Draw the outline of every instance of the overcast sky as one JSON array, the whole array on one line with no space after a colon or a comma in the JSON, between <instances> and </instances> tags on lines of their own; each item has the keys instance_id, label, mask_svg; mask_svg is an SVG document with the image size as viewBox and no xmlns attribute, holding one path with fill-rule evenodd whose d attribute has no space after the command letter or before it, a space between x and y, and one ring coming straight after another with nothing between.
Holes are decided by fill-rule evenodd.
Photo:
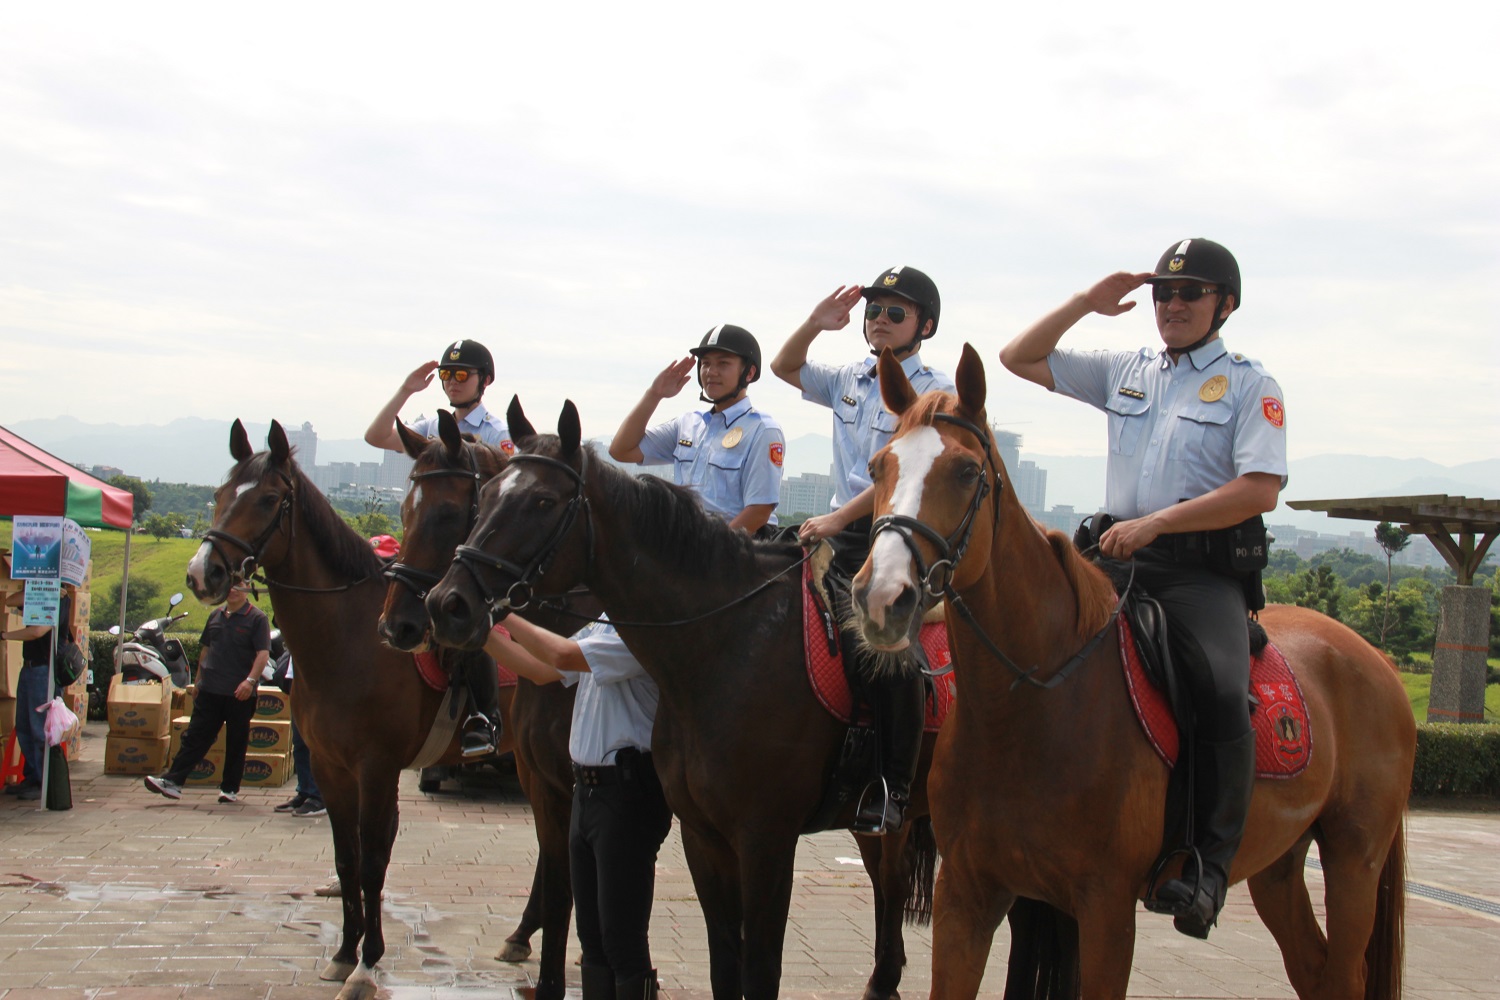
<instances>
[{"instance_id":1,"label":"overcast sky","mask_svg":"<svg viewBox=\"0 0 1500 1000\"><path fill-rule=\"evenodd\" d=\"M923 356L950 372L966 339L987 359L991 418L1023 434L1028 452L1095 455L1106 449L1103 415L1008 376L995 358L1001 344L1067 296L1115 269L1149 270L1166 246L1189 235L1215 238L1237 253L1245 278L1244 305L1223 330L1230 348L1260 359L1285 389L1291 457L1347 452L1454 463L1497 456L1500 112L1492 48L1500 17L1490 5L1361 8L1350 4L978 5L920 4L5 4L0 18L0 423L63 413L98 422L163 423L180 416L312 422L322 438L356 438L407 372L455 337L476 337L494 349L501 372L489 399L498 410L517 391L537 426L550 427L565 396L578 402L588 436L609 436L657 371L721 321L748 326L770 356L824 294L902 263L928 271L943 292L942 328ZM795 436L828 432L829 415L768 375L752 396ZM1085 320L1064 343L1129 348L1158 343L1148 307L1119 318ZM852 361L864 351L857 324L816 342L816 360ZM443 399L434 387L404 412L431 412ZM694 405L687 391L657 411L663 419Z\"/></svg>"}]
</instances>

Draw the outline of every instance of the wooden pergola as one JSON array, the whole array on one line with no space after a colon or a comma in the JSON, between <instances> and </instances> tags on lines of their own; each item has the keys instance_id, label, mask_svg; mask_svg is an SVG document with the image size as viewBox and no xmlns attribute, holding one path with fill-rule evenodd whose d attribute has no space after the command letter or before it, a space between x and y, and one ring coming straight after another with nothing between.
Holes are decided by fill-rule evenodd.
<instances>
[{"instance_id":1,"label":"wooden pergola","mask_svg":"<svg viewBox=\"0 0 1500 1000\"><path fill-rule=\"evenodd\" d=\"M1427 536L1455 571L1459 586L1471 586L1474 575L1500 531L1500 501L1444 495L1287 501L1292 509L1323 512L1333 517L1399 524L1409 534Z\"/></svg>"},{"instance_id":2,"label":"wooden pergola","mask_svg":"<svg viewBox=\"0 0 1500 1000\"><path fill-rule=\"evenodd\" d=\"M1485 681L1490 629L1490 595L1487 588L1474 588L1472 579L1500 531L1500 501L1445 495L1287 501L1292 509L1324 512L1334 517L1399 524L1408 534L1427 536L1456 573L1457 586L1444 588L1433 656L1432 686L1427 720L1431 722L1483 722Z\"/></svg>"}]
</instances>

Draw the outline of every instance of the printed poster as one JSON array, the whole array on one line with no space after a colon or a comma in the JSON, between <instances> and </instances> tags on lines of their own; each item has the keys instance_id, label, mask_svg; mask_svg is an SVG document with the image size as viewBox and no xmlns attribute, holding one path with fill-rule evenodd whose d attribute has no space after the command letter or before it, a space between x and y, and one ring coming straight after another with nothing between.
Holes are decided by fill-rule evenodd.
<instances>
[{"instance_id":1,"label":"printed poster","mask_svg":"<svg viewBox=\"0 0 1500 1000\"><path fill-rule=\"evenodd\" d=\"M61 581L54 579L30 579L26 583L23 612L23 622L24 626L41 625L51 627L57 626L61 595Z\"/></svg>"},{"instance_id":2,"label":"printed poster","mask_svg":"<svg viewBox=\"0 0 1500 1000\"><path fill-rule=\"evenodd\" d=\"M58 579L62 545L62 517L52 516L16 515L13 520L12 559L11 577L15 579Z\"/></svg>"}]
</instances>

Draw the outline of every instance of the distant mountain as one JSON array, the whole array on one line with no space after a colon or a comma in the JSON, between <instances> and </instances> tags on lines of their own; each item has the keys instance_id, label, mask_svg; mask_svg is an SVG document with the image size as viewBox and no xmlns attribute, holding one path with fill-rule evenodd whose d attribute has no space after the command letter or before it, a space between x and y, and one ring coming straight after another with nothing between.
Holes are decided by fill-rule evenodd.
<instances>
[{"instance_id":1,"label":"distant mountain","mask_svg":"<svg viewBox=\"0 0 1500 1000\"><path fill-rule=\"evenodd\" d=\"M16 422L9 429L70 463L114 466L142 479L215 485L221 481L231 462L227 451L230 422L187 417L162 425L90 424L70 416ZM1284 500L1437 494L1500 498L1500 459L1486 459L1448 467L1428 460L1332 454L1292 460ZM1052 456L1022 452L1022 456L1048 472L1046 496L1048 507L1064 504L1089 513L1102 507L1105 477L1104 456ZM809 473L828 474L832 460L832 442L826 435L810 434L787 441L785 471L792 476ZM379 461L381 453L358 439L318 440L316 463ZM1337 533L1352 529L1354 522L1340 521L1318 514L1292 511L1283 504L1269 518L1272 522ZM246 424L252 443L263 442L269 425Z\"/></svg>"}]
</instances>

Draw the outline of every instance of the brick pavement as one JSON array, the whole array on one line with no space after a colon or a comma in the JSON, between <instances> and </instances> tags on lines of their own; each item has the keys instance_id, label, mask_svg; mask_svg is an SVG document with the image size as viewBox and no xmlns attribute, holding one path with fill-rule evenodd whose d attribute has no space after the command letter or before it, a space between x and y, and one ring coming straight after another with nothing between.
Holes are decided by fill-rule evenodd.
<instances>
[{"instance_id":1,"label":"brick pavement","mask_svg":"<svg viewBox=\"0 0 1500 1000\"><path fill-rule=\"evenodd\" d=\"M7 796L0 804L0 1000L215 998L226 1000L329 998L337 989L316 977L336 946L339 904L311 893L332 874L332 848L326 819L299 819L270 811L291 789L249 790L242 804L219 805L214 789L192 789L176 804L144 791L140 779L102 775L103 726L89 725L83 759L73 765L74 810L47 813ZM385 902L388 951L381 963L381 996L399 1000L522 996L537 963L507 965L492 957L522 912L536 852L530 812L513 787L501 784L423 795L409 773L401 787L402 819ZM834 833L805 838L799 850L784 965L783 995L795 999L861 995L873 948L868 884L851 837ZM1140 915L1131 997L1291 997L1277 951L1241 888L1236 888L1211 942L1195 942L1175 934L1166 918ZM1500 996L1500 919L1463 905L1412 897L1408 911L1407 998L1438 1000ZM1456 891L1500 907L1500 813L1417 811L1410 817L1410 878L1421 885ZM664 986L673 998L707 998L708 969L702 922L675 829L661 856L651 938ZM908 928L904 995L922 996L929 985L930 932ZM1007 940L1001 929L984 985L988 996L1001 992ZM1322 886L1318 871L1308 871L1315 897Z\"/></svg>"}]
</instances>

